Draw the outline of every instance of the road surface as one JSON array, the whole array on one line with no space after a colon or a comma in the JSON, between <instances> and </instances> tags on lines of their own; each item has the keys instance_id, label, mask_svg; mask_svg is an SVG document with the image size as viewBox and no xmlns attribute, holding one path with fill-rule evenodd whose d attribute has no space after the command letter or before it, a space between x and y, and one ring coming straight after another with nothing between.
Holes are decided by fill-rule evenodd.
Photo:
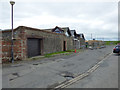
<instances>
[{"instance_id":1,"label":"road surface","mask_svg":"<svg viewBox=\"0 0 120 90\"><path fill-rule=\"evenodd\" d=\"M114 54L110 54L110 56L103 61L100 65L99 68L92 73L87 77L67 87L70 88L118 88L118 55Z\"/></svg>"},{"instance_id":2,"label":"road surface","mask_svg":"<svg viewBox=\"0 0 120 90\"><path fill-rule=\"evenodd\" d=\"M43 60L32 61L24 63L20 63L19 65L13 65L6 67L3 66L2 73L2 79L3 79L2 83L2 87L5 88L51 88L61 84L62 83L73 79L79 75L83 73L84 73L95 65L102 60L105 56L109 55L112 51L113 46L107 46L106 48L91 50L86 50L82 52L78 53L74 55L62 56L54 57ZM110 57L105 60L104 61L97 69L85 78L84 78L76 83L74 83L66 88L83 88L104 87L109 88L114 87L112 88L118 87L118 82L117 84L118 78L117 74L118 69L117 58L119 57L112 54L110 56Z\"/></svg>"}]
</instances>

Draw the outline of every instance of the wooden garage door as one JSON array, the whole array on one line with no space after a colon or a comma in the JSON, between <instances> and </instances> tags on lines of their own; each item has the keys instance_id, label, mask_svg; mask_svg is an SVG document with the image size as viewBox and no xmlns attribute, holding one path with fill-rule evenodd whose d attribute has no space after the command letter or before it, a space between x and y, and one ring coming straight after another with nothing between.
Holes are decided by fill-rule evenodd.
<instances>
[{"instance_id":1,"label":"wooden garage door","mask_svg":"<svg viewBox=\"0 0 120 90\"><path fill-rule=\"evenodd\" d=\"M39 39L32 38L28 38L27 41L27 46L28 50L27 48L28 56L29 57L37 56L41 54L41 47L40 49L41 45L41 40Z\"/></svg>"}]
</instances>

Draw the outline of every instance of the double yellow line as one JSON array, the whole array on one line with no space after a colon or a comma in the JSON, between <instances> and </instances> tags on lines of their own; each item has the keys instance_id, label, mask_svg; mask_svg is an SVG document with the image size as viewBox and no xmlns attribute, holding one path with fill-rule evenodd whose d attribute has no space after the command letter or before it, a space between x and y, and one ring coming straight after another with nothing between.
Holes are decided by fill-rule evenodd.
<instances>
[{"instance_id":1,"label":"double yellow line","mask_svg":"<svg viewBox=\"0 0 120 90\"><path fill-rule=\"evenodd\" d=\"M88 70L82 74L81 74L74 78L59 85L53 88L53 90L55 90L61 88L65 88L70 85L78 81L79 80L80 80L91 74L93 72L99 67L102 62L112 55L112 53L109 53L102 58L104 59L101 59L98 63Z\"/></svg>"}]
</instances>

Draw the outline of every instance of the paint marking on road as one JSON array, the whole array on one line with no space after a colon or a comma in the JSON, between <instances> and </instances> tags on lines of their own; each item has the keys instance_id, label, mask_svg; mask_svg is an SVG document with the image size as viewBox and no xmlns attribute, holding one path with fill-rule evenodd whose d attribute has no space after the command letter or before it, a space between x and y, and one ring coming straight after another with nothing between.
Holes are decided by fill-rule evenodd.
<instances>
[{"instance_id":1,"label":"paint marking on road","mask_svg":"<svg viewBox=\"0 0 120 90\"><path fill-rule=\"evenodd\" d=\"M52 89L53 90L55 90L61 88L65 88L70 85L78 81L79 80L80 80L86 77L87 76L88 76L93 72L99 67L102 62L103 64L103 61L110 57L112 54L113 53L108 53L110 54L105 55L103 59L102 59L95 65L87 71L82 74L81 74L74 78L70 80L60 84Z\"/></svg>"}]
</instances>

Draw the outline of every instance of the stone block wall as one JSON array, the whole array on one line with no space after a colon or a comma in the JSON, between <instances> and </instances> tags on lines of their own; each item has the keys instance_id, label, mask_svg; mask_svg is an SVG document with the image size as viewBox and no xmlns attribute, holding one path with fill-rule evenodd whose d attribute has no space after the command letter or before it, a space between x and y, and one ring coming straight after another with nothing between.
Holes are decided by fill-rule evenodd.
<instances>
[{"instance_id":1,"label":"stone block wall","mask_svg":"<svg viewBox=\"0 0 120 90\"><path fill-rule=\"evenodd\" d=\"M14 31L14 39L15 37L14 44L14 59L17 60L23 60L27 58L28 58L27 51L27 39L30 38L38 38L42 40L42 55L55 52L63 51L64 43L65 40L66 44L66 50L74 49L73 40L73 38L72 37L68 37L63 34L53 33L55 32L50 32L38 29L36 29L28 27L21 26L17 28ZM2 50L2 60L3 62L10 61L11 59L11 31L3 31L2 34L2 41L1 39L2 46L1 44Z\"/></svg>"},{"instance_id":2,"label":"stone block wall","mask_svg":"<svg viewBox=\"0 0 120 90\"><path fill-rule=\"evenodd\" d=\"M86 44L84 39L80 38L79 37L80 43L80 48L86 47L85 46Z\"/></svg>"},{"instance_id":3,"label":"stone block wall","mask_svg":"<svg viewBox=\"0 0 120 90\"><path fill-rule=\"evenodd\" d=\"M27 37L35 38L41 38L43 42L43 48L42 46L43 54L46 54L56 52L63 51L63 42L66 41L66 50L74 49L73 48L73 42L72 37L68 37L63 34L59 34L54 32L49 32L35 29L29 28L25 28L26 32L26 36L27 36L26 39L28 38Z\"/></svg>"}]
</instances>

